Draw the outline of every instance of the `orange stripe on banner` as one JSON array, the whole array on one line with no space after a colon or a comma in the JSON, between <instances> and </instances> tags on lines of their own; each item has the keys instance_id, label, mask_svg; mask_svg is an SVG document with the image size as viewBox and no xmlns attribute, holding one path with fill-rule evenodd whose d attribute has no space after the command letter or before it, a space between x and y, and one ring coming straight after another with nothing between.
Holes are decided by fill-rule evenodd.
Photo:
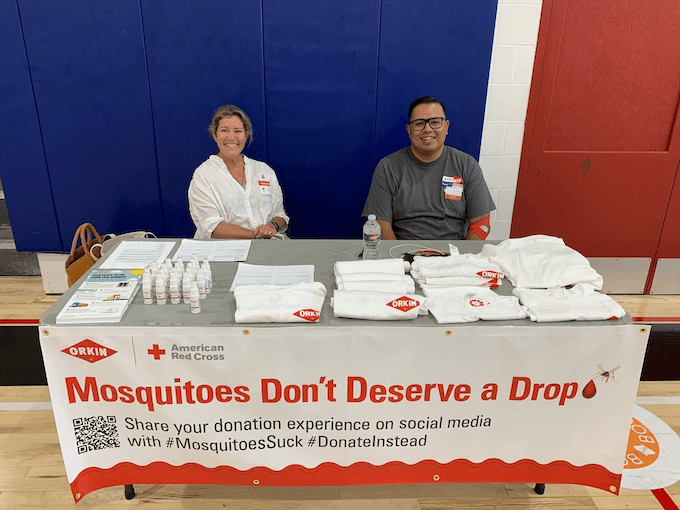
<instances>
[{"instance_id":1,"label":"orange stripe on banner","mask_svg":"<svg viewBox=\"0 0 680 510\"><path fill-rule=\"evenodd\" d=\"M658 489L650 490L665 510L680 510L667 492L662 488Z\"/></svg>"},{"instance_id":2,"label":"orange stripe on banner","mask_svg":"<svg viewBox=\"0 0 680 510\"><path fill-rule=\"evenodd\" d=\"M176 466L163 462L155 462L145 466L124 462L107 469L89 467L80 472L70 485L76 503L92 491L111 486L132 484L217 484L259 486L325 486L442 483L534 483L538 480L544 483L561 483L591 486L615 494L619 492L621 474L616 474L599 465L576 466L564 461L556 461L544 465L527 458L510 464L497 459L488 459L478 464L465 459L458 459L445 465L432 460L425 460L411 466L400 462L390 462L380 466L359 462L346 467L326 462L312 468L306 468L300 465L291 465L278 472L262 466L243 471L227 466L209 468L193 463Z\"/></svg>"},{"instance_id":3,"label":"orange stripe on banner","mask_svg":"<svg viewBox=\"0 0 680 510\"><path fill-rule=\"evenodd\" d=\"M680 317L632 317L633 322L663 322L680 323Z\"/></svg>"},{"instance_id":4,"label":"orange stripe on banner","mask_svg":"<svg viewBox=\"0 0 680 510\"><path fill-rule=\"evenodd\" d=\"M20 325L22 324L26 325L30 324L31 325L36 324L36 325L40 323L40 319L0 319L0 324L13 324Z\"/></svg>"}]
</instances>

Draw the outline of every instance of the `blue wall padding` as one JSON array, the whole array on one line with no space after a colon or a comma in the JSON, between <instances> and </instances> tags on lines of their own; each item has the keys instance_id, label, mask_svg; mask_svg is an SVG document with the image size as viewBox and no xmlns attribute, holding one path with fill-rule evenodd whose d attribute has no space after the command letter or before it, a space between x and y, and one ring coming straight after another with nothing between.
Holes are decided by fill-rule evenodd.
<instances>
[{"instance_id":1,"label":"blue wall padding","mask_svg":"<svg viewBox=\"0 0 680 510\"><path fill-rule=\"evenodd\" d=\"M377 160L410 144L406 128L409 104L415 99L426 95L435 96L443 102L446 108L447 117L451 122L447 143L478 158L480 147L496 10L496 1L437 0L428 2L425 9L423 4L405 0L383 0L382 27L380 45L380 74L378 86L377 129Z\"/></svg>"},{"instance_id":2,"label":"blue wall padding","mask_svg":"<svg viewBox=\"0 0 680 510\"><path fill-rule=\"evenodd\" d=\"M2 94L0 101L0 174L12 225L15 244L26 250L61 250L62 244L60 237L40 131L16 2L0 2L0 60L2 67L0 74L0 90Z\"/></svg>"},{"instance_id":3,"label":"blue wall padding","mask_svg":"<svg viewBox=\"0 0 680 510\"><path fill-rule=\"evenodd\" d=\"M207 130L216 107L229 103L237 104L248 114L256 129L255 139L246 152L249 156L266 161L262 33L261 8L258 2L225 2L221 0L190 2L175 0L161 3L150 0L142 0L142 6L158 159L158 167L165 221L172 236L193 237L195 228L188 213L187 190L194 169L212 154L216 153L216 146Z\"/></svg>"},{"instance_id":4,"label":"blue wall padding","mask_svg":"<svg viewBox=\"0 0 680 510\"><path fill-rule=\"evenodd\" d=\"M91 223L102 233L144 229L163 233L163 222L158 181L149 92L138 0L57 2L28 0L20 2L20 10L53 193L62 239L69 244L78 225L86 221Z\"/></svg>"},{"instance_id":5,"label":"blue wall padding","mask_svg":"<svg viewBox=\"0 0 680 510\"><path fill-rule=\"evenodd\" d=\"M265 71L269 162L277 172L284 190L286 207L291 219L292 236L309 237L359 237L361 230L359 220L373 169L372 159L374 130L379 24L379 3L375 1L355 0L321 3L316 0L289 2L285 0L269 0L264 11Z\"/></svg>"},{"instance_id":6,"label":"blue wall padding","mask_svg":"<svg viewBox=\"0 0 680 510\"><path fill-rule=\"evenodd\" d=\"M409 144L405 128L408 104L419 95L436 95L444 101L451 124L448 142L478 157L479 152L497 1L431 0L426 6L403 0L318 0L241 2L222 0L194 2L147 0L22 0L2 3L0 21L3 63L2 82L11 99L0 106L0 170L18 250L67 251L77 225L90 220L100 231L118 233L139 229L150 230L161 236L192 236L194 229L188 213L187 188L194 169L217 149L206 129L214 110L225 102L240 105L253 120L256 138L245 154L268 162L280 176L294 238L359 238L362 220L360 216L375 165L382 156Z\"/></svg>"}]
</instances>

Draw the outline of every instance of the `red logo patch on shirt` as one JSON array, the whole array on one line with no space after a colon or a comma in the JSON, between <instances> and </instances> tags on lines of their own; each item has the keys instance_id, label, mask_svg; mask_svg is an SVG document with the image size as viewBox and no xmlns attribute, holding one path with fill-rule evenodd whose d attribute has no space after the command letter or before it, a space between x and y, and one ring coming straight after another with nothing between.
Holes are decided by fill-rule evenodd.
<instances>
[{"instance_id":1,"label":"red logo patch on shirt","mask_svg":"<svg viewBox=\"0 0 680 510\"><path fill-rule=\"evenodd\" d=\"M392 307L401 311L406 312L412 309L420 306L420 302L416 300L410 298L403 296L390 302L385 305Z\"/></svg>"},{"instance_id":2,"label":"red logo patch on shirt","mask_svg":"<svg viewBox=\"0 0 680 510\"><path fill-rule=\"evenodd\" d=\"M318 321L320 317L320 312L312 309L304 309L296 312L293 315L297 316L305 320L312 322Z\"/></svg>"},{"instance_id":3,"label":"red logo patch on shirt","mask_svg":"<svg viewBox=\"0 0 680 510\"><path fill-rule=\"evenodd\" d=\"M258 185L261 186L270 186L270 182L265 180L258 180Z\"/></svg>"},{"instance_id":4,"label":"red logo patch on shirt","mask_svg":"<svg viewBox=\"0 0 680 510\"><path fill-rule=\"evenodd\" d=\"M483 301L479 299L473 299L471 300L470 300L469 304L474 307L481 307L486 305L487 304Z\"/></svg>"}]
</instances>

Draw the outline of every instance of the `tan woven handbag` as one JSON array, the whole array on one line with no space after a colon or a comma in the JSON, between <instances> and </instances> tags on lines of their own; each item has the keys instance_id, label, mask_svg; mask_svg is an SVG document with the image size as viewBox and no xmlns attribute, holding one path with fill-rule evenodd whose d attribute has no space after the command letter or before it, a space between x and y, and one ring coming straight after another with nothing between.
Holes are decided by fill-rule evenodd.
<instances>
[{"instance_id":1,"label":"tan woven handbag","mask_svg":"<svg viewBox=\"0 0 680 510\"><path fill-rule=\"evenodd\" d=\"M70 254L65 263L68 285L70 287L80 279L94 264L99 257L101 253L91 253L92 250L96 252L101 249L97 247L93 249L93 245L102 243L102 238L91 224L85 223L78 228L74 236L71 249ZM81 245L76 249L79 239Z\"/></svg>"}]
</instances>

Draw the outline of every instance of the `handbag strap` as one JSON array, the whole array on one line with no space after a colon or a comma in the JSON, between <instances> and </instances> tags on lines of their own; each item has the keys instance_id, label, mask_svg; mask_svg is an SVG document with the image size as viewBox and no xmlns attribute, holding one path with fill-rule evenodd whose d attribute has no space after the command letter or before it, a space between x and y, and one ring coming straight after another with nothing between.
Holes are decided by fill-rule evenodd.
<instances>
[{"instance_id":1,"label":"handbag strap","mask_svg":"<svg viewBox=\"0 0 680 510\"><path fill-rule=\"evenodd\" d=\"M91 241L96 239L100 244L102 241L101 237L96 230L92 225L88 223L84 223L77 229L73 239L70 255L73 257L75 253L79 238L84 250L89 253L88 245Z\"/></svg>"}]
</instances>

